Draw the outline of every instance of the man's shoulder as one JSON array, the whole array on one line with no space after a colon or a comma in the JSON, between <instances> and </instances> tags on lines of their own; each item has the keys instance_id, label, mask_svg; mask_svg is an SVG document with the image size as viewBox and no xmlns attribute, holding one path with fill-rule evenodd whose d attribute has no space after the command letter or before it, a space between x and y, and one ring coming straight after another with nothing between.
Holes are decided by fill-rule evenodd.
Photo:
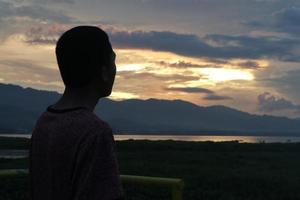
<instances>
[{"instance_id":1,"label":"man's shoulder","mask_svg":"<svg viewBox=\"0 0 300 200\"><path fill-rule=\"evenodd\" d=\"M44 127L45 124L47 124L47 127L51 127L55 126L60 127L67 126L71 129L83 130L91 132L98 132L107 131L111 130L111 126L105 121L96 115L96 113L82 109L82 110L73 111L68 113L60 114L53 113L46 111L43 112L39 117L36 122L36 127L40 127L38 126Z\"/></svg>"},{"instance_id":2,"label":"man's shoulder","mask_svg":"<svg viewBox=\"0 0 300 200\"><path fill-rule=\"evenodd\" d=\"M85 119L89 121L85 123L89 124L88 125L88 129L87 131L88 137L106 137L111 134L112 134L112 129L109 123L100 118L99 116L92 112L91 111L88 115L88 118ZM84 123L83 121L82 123Z\"/></svg>"},{"instance_id":3,"label":"man's shoulder","mask_svg":"<svg viewBox=\"0 0 300 200\"><path fill-rule=\"evenodd\" d=\"M94 124L95 128L100 128L106 130L111 130L111 128L110 124L102 119L94 113L92 111L90 118L91 116L91 122Z\"/></svg>"},{"instance_id":4,"label":"man's shoulder","mask_svg":"<svg viewBox=\"0 0 300 200\"><path fill-rule=\"evenodd\" d=\"M110 138L112 137L112 129L110 125L108 123L97 116L95 115L96 116L91 116L90 120L88 123L88 127L85 131L85 132L80 139L82 143L83 141L83 145L95 144L95 143L99 145L105 143L110 142Z\"/></svg>"}]
</instances>

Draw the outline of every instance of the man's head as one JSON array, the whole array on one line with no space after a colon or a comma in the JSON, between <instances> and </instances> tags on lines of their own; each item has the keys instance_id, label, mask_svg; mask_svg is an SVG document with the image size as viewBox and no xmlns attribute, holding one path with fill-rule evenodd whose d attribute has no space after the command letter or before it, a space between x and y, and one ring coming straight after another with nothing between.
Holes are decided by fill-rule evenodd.
<instances>
[{"instance_id":1,"label":"man's head","mask_svg":"<svg viewBox=\"0 0 300 200\"><path fill-rule=\"evenodd\" d=\"M115 54L112 48L107 34L99 28L94 26L78 26L66 31L59 39L56 46L56 56L61 76L66 87L70 89L75 88L81 88L87 86L92 86L99 91L99 97L109 96L111 92L116 72L115 59Z\"/></svg>"}]
</instances>

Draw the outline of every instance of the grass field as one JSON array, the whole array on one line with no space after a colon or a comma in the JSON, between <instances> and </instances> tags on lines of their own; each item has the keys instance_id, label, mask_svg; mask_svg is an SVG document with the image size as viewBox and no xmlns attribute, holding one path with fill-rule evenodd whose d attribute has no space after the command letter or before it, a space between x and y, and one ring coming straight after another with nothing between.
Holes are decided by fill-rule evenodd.
<instances>
[{"instance_id":1,"label":"grass field","mask_svg":"<svg viewBox=\"0 0 300 200\"><path fill-rule=\"evenodd\" d=\"M185 182L184 195L184 199L206 200L277 200L281 199L288 200L295 200L300 199L300 143L286 143L282 144L278 143L269 144L265 143L256 144L252 144L233 142L221 142L217 143L209 142L189 142L167 141L140 141L128 140L126 141L117 141L117 152L121 174L182 178ZM17 176L0 177L0 200L23 200L28 199L28 176L22 175ZM144 188L132 185L123 185L128 199L148 199L169 199L170 194L168 190L157 188ZM0 138L0 149L28 149L28 139L16 139ZM25 159L0 159L0 169L15 168L28 168L28 158Z\"/></svg>"}]
</instances>

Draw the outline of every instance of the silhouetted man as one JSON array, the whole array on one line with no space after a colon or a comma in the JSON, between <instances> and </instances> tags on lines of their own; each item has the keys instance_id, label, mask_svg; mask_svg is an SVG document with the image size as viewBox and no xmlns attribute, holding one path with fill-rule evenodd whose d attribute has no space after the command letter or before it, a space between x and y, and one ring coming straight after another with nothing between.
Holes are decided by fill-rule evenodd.
<instances>
[{"instance_id":1,"label":"silhouetted man","mask_svg":"<svg viewBox=\"0 0 300 200\"><path fill-rule=\"evenodd\" d=\"M80 26L71 29L64 33L59 39L56 46L56 55L59 68L62 79L65 85L65 89L63 95L55 104L49 105L42 115L38 119L31 138L30 159L30 171L31 194L32 200L109 200L124 199L124 194L120 179L118 163L116 158L115 143L110 125L101 119L94 113L94 109L99 99L110 95L112 90L116 71L115 60L115 56L107 35L103 30L93 26Z\"/></svg>"}]
</instances>

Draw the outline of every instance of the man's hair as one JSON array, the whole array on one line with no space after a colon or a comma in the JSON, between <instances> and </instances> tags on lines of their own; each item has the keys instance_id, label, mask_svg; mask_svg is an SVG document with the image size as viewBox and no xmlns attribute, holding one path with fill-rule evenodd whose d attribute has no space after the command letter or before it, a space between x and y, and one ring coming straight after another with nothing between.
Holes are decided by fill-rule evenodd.
<instances>
[{"instance_id":1,"label":"man's hair","mask_svg":"<svg viewBox=\"0 0 300 200\"><path fill-rule=\"evenodd\" d=\"M65 85L71 87L80 87L84 86L90 82L93 77L95 73L97 68L103 67L104 65L108 65L110 61L110 57L113 51L107 34L102 30L95 26L77 26L67 31L61 36L57 42L56 47L56 56L61 76Z\"/></svg>"}]
</instances>

